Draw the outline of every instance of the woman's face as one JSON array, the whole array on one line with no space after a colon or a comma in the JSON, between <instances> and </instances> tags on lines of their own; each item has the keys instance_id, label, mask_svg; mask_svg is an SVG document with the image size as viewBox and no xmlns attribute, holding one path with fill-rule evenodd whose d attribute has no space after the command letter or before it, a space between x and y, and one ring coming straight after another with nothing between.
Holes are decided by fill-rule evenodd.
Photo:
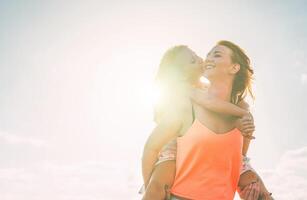
<instances>
[{"instance_id":1,"label":"woman's face","mask_svg":"<svg viewBox=\"0 0 307 200\"><path fill-rule=\"evenodd\" d=\"M233 65L232 59L231 58L232 54L232 50L225 46L219 45L217 45L208 53L203 67L203 75L208 78L223 77L228 74L229 74L229 71Z\"/></svg>"},{"instance_id":2,"label":"woman's face","mask_svg":"<svg viewBox=\"0 0 307 200\"><path fill-rule=\"evenodd\" d=\"M183 74L183 78L190 80L194 80L198 78L201 74L203 65L203 59L195 54L191 49L187 48L183 50L182 50L177 57L177 62L182 66Z\"/></svg>"}]
</instances>

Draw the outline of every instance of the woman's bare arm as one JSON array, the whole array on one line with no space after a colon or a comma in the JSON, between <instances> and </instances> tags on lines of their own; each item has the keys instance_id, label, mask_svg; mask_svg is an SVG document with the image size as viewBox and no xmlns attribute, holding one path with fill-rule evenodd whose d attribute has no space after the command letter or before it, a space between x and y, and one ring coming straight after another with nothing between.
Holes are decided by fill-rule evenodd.
<instances>
[{"instance_id":1,"label":"woman's bare arm","mask_svg":"<svg viewBox=\"0 0 307 200\"><path fill-rule=\"evenodd\" d=\"M269 193L263 181L260 176L259 176L255 170L250 170L241 175L240 180L240 182L242 178L248 178L244 181L248 181L250 179L258 179L260 185L259 192L262 197L263 198L268 200L272 199L271 194L272 193ZM250 139L245 137L244 136L243 141L242 155L246 156L249 148L250 143ZM249 105L244 101L240 101L242 102L239 102L238 106L249 111ZM252 123L254 123L252 115L249 117L251 117ZM245 122L241 120L239 123L243 123ZM249 190L250 189L246 187L245 190ZM240 120L239 118L238 122ZM252 187L251 189L253 189ZM247 198L249 198L248 196Z\"/></svg>"}]
</instances>

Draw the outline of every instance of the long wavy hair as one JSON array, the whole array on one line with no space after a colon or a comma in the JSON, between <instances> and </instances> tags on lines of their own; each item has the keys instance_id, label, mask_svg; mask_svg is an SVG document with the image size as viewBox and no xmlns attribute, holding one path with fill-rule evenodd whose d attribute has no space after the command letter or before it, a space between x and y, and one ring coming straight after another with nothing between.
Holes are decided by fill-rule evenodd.
<instances>
[{"instance_id":1,"label":"long wavy hair","mask_svg":"<svg viewBox=\"0 0 307 200\"><path fill-rule=\"evenodd\" d=\"M184 45L177 45L167 50L164 54L160 62L159 68L157 74L155 78L155 84L159 89L160 95L158 101L154 107L154 120L157 124L164 113L165 113L170 109L174 107L174 102L176 102L176 96L182 92L182 91L178 83L183 81L184 74L183 67L184 64L179 61L178 57L181 52L189 48Z\"/></svg>"},{"instance_id":2,"label":"long wavy hair","mask_svg":"<svg viewBox=\"0 0 307 200\"><path fill-rule=\"evenodd\" d=\"M243 49L242 49L237 45L229 41L224 40L217 42L217 45L227 46L226 47L232 50L232 54L231 56L232 62L240 65L240 69L237 73L234 80L233 85L231 96L231 102L235 104L243 100L246 96L249 93L253 100L255 97L252 91L252 82L254 79L253 74L254 76L254 72L251 66L249 57L246 54Z\"/></svg>"}]
</instances>

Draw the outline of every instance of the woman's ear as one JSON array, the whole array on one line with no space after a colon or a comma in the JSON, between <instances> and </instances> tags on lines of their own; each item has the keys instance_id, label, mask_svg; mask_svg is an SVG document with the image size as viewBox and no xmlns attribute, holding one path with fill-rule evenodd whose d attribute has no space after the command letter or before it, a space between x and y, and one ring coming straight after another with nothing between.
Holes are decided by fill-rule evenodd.
<instances>
[{"instance_id":1,"label":"woman's ear","mask_svg":"<svg viewBox=\"0 0 307 200\"><path fill-rule=\"evenodd\" d=\"M236 74L240 69L240 65L238 64L233 64L230 69L230 73L232 74Z\"/></svg>"}]
</instances>

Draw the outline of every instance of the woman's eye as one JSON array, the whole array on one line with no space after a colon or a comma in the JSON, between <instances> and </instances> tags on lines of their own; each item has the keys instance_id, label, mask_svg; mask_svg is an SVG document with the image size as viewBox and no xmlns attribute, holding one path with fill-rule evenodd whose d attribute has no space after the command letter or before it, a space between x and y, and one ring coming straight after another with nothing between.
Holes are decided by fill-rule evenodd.
<instances>
[{"instance_id":1,"label":"woman's eye","mask_svg":"<svg viewBox=\"0 0 307 200\"><path fill-rule=\"evenodd\" d=\"M215 54L214 57L221 57L221 55L217 54Z\"/></svg>"}]
</instances>

